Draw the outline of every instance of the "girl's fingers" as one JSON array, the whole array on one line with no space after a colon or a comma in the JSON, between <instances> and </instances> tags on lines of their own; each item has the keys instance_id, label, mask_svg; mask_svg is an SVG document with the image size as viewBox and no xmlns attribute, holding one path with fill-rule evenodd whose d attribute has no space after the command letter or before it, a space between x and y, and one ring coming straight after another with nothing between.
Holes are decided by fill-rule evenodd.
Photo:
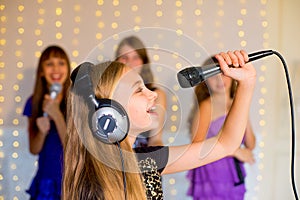
<instances>
[{"instance_id":1,"label":"girl's fingers","mask_svg":"<svg viewBox=\"0 0 300 200\"><path fill-rule=\"evenodd\" d=\"M227 64L228 65L232 65L232 61L231 57L228 53L222 52L220 54L223 58Z\"/></svg>"}]
</instances>

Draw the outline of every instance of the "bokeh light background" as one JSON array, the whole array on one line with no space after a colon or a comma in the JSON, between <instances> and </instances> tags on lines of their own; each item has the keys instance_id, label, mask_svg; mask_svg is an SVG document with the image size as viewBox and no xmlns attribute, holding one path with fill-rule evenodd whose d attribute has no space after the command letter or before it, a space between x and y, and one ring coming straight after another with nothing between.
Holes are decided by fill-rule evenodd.
<instances>
[{"instance_id":1,"label":"bokeh light background","mask_svg":"<svg viewBox=\"0 0 300 200\"><path fill-rule=\"evenodd\" d=\"M30 154L28 150L27 127L27 119L21 115L27 98L32 94L36 68L39 56L46 46L57 43L67 51L73 68L82 62L94 47L108 39L116 43L125 36L134 34L139 36L150 50L150 56L156 81L164 85L168 90L167 122L165 126L164 142L169 145L189 143L188 132L186 122L192 97L190 89L182 90L176 82L176 72L190 64L199 64L210 55L223 51L238 49L244 49L250 53L259 50L268 48L269 33L266 31L268 26L266 6L267 0L256 1L238 0L227 1L223 0L196 0L190 1L176 0L172 1L160 0L144 1L140 0L126 1L114 0L110 1L98 0L85 1L81 0L68 1L64 0L34 0L30 1L20 0L0 0L0 199L28 199L25 191L28 187L35 172L37 157ZM265 74L268 69L262 61L255 61L258 74L258 81L251 111L251 119L257 139L257 147L255 151L257 163L252 166L247 166L248 175L246 199L256 199L262 177L261 171L264 167L263 153L266 118L265 101L266 88L264 84L265 80ZM165 199L189 199L186 195L188 184L184 173L163 176ZM107 50L109 56L113 56L115 45ZM167 45L167 51L156 51ZM190 48L182 46L192 44Z\"/></svg>"}]
</instances>

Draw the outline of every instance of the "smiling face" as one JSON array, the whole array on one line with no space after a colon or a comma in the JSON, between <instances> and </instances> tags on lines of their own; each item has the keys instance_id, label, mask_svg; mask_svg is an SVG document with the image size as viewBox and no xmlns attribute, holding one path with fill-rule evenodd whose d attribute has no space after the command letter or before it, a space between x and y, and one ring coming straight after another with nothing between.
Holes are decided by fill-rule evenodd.
<instances>
[{"instance_id":1,"label":"smiling face","mask_svg":"<svg viewBox=\"0 0 300 200\"><path fill-rule=\"evenodd\" d=\"M49 86L53 84L54 83L60 83L62 86L66 80L67 80L69 67L68 66L67 62L65 59L58 57L54 57L52 56L48 58L50 59L45 60L42 65L43 71L43 75L47 82L47 83Z\"/></svg>"},{"instance_id":2,"label":"smiling face","mask_svg":"<svg viewBox=\"0 0 300 200\"><path fill-rule=\"evenodd\" d=\"M143 81L140 75L136 71L131 69L128 67L123 74L120 79L117 85L113 94L113 99L114 99L123 105L128 114L130 122L130 132L136 135L140 133L158 127L158 116L156 112L155 101L157 97L157 93L150 90L145 86Z\"/></svg>"}]
</instances>

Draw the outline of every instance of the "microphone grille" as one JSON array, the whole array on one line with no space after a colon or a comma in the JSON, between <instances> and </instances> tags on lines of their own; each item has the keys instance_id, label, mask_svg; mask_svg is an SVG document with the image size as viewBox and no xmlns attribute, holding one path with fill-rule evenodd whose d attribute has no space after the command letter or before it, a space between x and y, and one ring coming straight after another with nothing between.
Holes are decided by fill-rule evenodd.
<instances>
[{"instance_id":1,"label":"microphone grille","mask_svg":"<svg viewBox=\"0 0 300 200\"><path fill-rule=\"evenodd\" d=\"M59 83L53 83L50 88L50 93L54 92L59 93L61 90L62 89L62 85Z\"/></svg>"},{"instance_id":2,"label":"microphone grille","mask_svg":"<svg viewBox=\"0 0 300 200\"><path fill-rule=\"evenodd\" d=\"M190 82L187 77L187 76L184 72L180 71L182 72L177 73L177 79L179 83L179 85L183 88L187 88L192 87L191 83Z\"/></svg>"}]
</instances>

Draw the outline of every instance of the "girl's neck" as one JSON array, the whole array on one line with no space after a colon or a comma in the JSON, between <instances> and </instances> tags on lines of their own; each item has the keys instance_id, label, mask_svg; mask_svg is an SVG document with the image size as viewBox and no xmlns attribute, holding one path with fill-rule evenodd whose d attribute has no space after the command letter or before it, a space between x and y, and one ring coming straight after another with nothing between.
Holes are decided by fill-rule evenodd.
<instances>
[{"instance_id":1,"label":"girl's neck","mask_svg":"<svg viewBox=\"0 0 300 200\"><path fill-rule=\"evenodd\" d=\"M133 134L128 133L127 138L127 139L129 142L131 146L132 147L135 142L136 138L137 137Z\"/></svg>"}]
</instances>

